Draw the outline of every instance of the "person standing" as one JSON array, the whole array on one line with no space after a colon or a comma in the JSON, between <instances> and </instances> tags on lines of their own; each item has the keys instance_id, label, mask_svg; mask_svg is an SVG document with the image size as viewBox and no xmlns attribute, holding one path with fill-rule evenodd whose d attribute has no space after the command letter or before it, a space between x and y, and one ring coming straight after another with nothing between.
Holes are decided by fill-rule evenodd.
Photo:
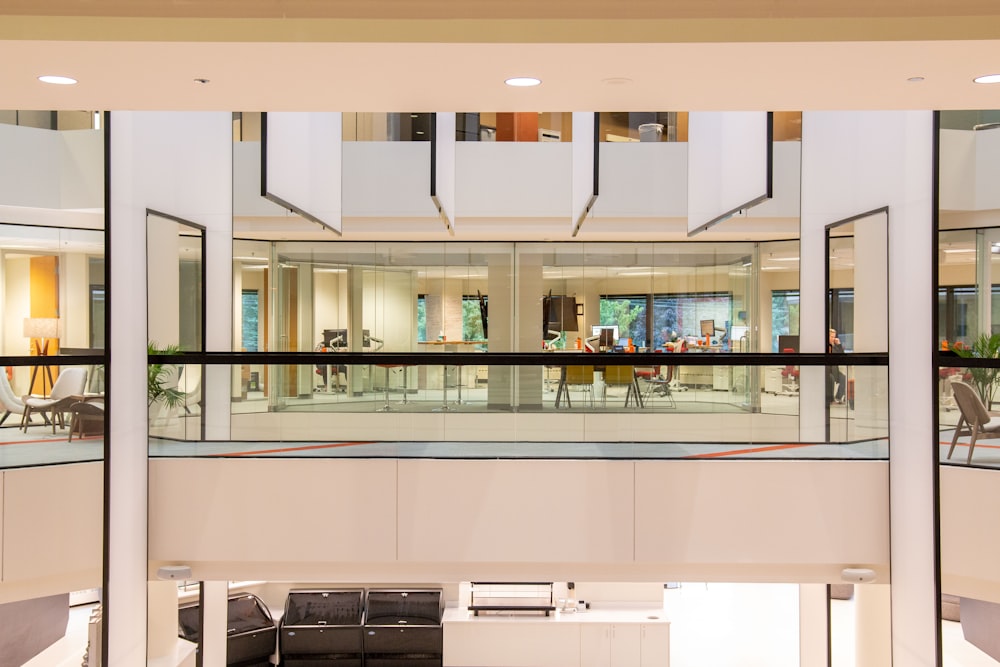
<instances>
[{"instance_id":1,"label":"person standing","mask_svg":"<svg viewBox=\"0 0 1000 667\"><path fill-rule=\"evenodd\" d=\"M829 401L835 403L843 403L846 389L846 375L841 371L839 365L828 366L826 389L827 396ZM844 353L844 349L835 329L829 329L828 354L840 354Z\"/></svg>"}]
</instances>

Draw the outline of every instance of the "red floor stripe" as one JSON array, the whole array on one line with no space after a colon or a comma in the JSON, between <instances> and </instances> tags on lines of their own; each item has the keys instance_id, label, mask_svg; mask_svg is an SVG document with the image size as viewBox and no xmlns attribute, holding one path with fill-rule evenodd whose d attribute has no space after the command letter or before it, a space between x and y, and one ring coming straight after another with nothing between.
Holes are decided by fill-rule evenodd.
<instances>
[{"instance_id":1,"label":"red floor stripe","mask_svg":"<svg viewBox=\"0 0 1000 667\"><path fill-rule=\"evenodd\" d=\"M1000 449L1000 445L987 445L977 441L976 447ZM969 443L959 441L956 446L961 447L969 446ZM940 441L939 444L951 447L951 441Z\"/></svg>"},{"instance_id":2,"label":"red floor stripe","mask_svg":"<svg viewBox=\"0 0 1000 667\"><path fill-rule=\"evenodd\" d=\"M831 444L829 443L797 443L789 444L775 445L737 450L733 450L691 455L682 458L713 458L763 452L783 450L793 448L808 447L823 444Z\"/></svg>"},{"instance_id":3,"label":"red floor stripe","mask_svg":"<svg viewBox=\"0 0 1000 667\"><path fill-rule=\"evenodd\" d=\"M24 440L8 441L0 442L0 446L12 445L27 444L48 443L61 441L58 435L51 438L36 440Z\"/></svg>"},{"instance_id":4,"label":"red floor stripe","mask_svg":"<svg viewBox=\"0 0 1000 667\"><path fill-rule=\"evenodd\" d=\"M335 448L360 445L374 444L374 441L358 441L354 442L334 443L283 448L279 448L264 450L256 450L240 452L214 454L210 456L220 457L241 456L250 456L262 454L303 451L331 448Z\"/></svg>"}]
</instances>

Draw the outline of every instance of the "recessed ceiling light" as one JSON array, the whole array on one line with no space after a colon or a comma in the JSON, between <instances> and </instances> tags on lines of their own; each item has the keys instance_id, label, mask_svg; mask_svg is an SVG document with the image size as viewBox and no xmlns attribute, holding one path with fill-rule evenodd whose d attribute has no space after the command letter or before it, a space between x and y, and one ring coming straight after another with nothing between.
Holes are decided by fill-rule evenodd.
<instances>
[{"instance_id":1,"label":"recessed ceiling light","mask_svg":"<svg viewBox=\"0 0 1000 667\"><path fill-rule=\"evenodd\" d=\"M206 78L196 78L195 77L194 82L201 84L206 84L210 82L210 80Z\"/></svg>"},{"instance_id":2,"label":"recessed ceiling light","mask_svg":"<svg viewBox=\"0 0 1000 667\"><path fill-rule=\"evenodd\" d=\"M985 76L976 77L974 80L975 83L987 84L1000 83L1000 74L990 74Z\"/></svg>"},{"instance_id":3,"label":"recessed ceiling light","mask_svg":"<svg viewBox=\"0 0 1000 667\"><path fill-rule=\"evenodd\" d=\"M56 75L43 75L38 77L38 80L45 83L61 85L69 85L76 84L77 80L71 77Z\"/></svg>"},{"instance_id":4,"label":"recessed ceiling light","mask_svg":"<svg viewBox=\"0 0 1000 667\"><path fill-rule=\"evenodd\" d=\"M612 77L608 78L602 79L602 82L608 85L624 85L632 82L632 79L625 77Z\"/></svg>"},{"instance_id":5,"label":"recessed ceiling light","mask_svg":"<svg viewBox=\"0 0 1000 667\"><path fill-rule=\"evenodd\" d=\"M516 87L530 87L539 85L542 81L540 79L533 77L513 77L505 80L505 84Z\"/></svg>"},{"instance_id":6,"label":"recessed ceiling light","mask_svg":"<svg viewBox=\"0 0 1000 667\"><path fill-rule=\"evenodd\" d=\"M913 83L922 82L926 79L922 76L913 76L908 78L907 77L907 81Z\"/></svg>"}]
</instances>

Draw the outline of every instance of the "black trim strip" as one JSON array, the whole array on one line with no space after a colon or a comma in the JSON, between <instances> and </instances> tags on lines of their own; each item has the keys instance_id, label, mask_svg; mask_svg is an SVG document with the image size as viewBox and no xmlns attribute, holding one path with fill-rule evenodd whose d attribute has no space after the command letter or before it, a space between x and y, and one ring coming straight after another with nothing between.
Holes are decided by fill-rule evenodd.
<instances>
[{"instance_id":1,"label":"black trim strip","mask_svg":"<svg viewBox=\"0 0 1000 667\"><path fill-rule=\"evenodd\" d=\"M103 528L102 573L102 620L101 643L103 656L109 656L109 628L115 610L107 605L108 598L111 560L110 555L111 532L110 523L111 493L111 446L110 425L113 420L113 407L110 400L112 393L112 357L111 353L112 335L111 322L112 305L111 219L111 148L112 120L110 111L105 111L103 129L104 135L104 196L105 286L105 353L104 358L105 370L105 409L103 479Z\"/></svg>"},{"instance_id":2,"label":"black trim strip","mask_svg":"<svg viewBox=\"0 0 1000 667\"><path fill-rule=\"evenodd\" d=\"M662 353L545 353L407 352L345 352L327 353L311 352L227 352L183 353L172 355L148 355L148 363L227 365L257 364L276 365L342 364L347 365L374 364L488 365L503 366L532 365L536 366L611 365L649 366L653 365L714 366L824 366L828 365L857 366L888 366L888 353L801 354L729 353L708 354L686 353L682 354Z\"/></svg>"},{"instance_id":3,"label":"black trim strip","mask_svg":"<svg viewBox=\"0 0 1000 667\"><path fill-rule=\"evenodd\" d=\"M931 293L927 296L931 301L931 324L929 331L932 359L930 387L936 388L939 382L938 369L943 359L939 352L937 337L939 323L938 300L938 291L940 278L938 261L940 213L940 155L941 111L934 111L932 125L932 159L931 208L932 222L931 235ZM940 498L940 448L936 437L932 449L932 497L934 580L934 596L936 609L935 638L935 664L939 667L943 664L943 650L941 592L941 521ZM939 412L940 408L938 391L932 390L932 432L938 435L940 427ZM963 359L967 362L972 359Z\"/></svg>"}]
</instances>

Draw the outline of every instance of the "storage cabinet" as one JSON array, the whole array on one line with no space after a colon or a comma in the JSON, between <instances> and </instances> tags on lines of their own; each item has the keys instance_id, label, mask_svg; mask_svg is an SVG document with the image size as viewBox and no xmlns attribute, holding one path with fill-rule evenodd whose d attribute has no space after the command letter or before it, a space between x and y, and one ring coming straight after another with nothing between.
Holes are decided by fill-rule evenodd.
<instances>
[{"instance_id":1,"label":"storage cabinet","mask_svg":"<svg viewBox=\"0 0 1000 667\"><path fill-rule=\"evenodd\" d=\"M611 623L581 623L580 628L581 647L580 652L580 667L666 667L669 663L669 626L665 624Z\"/></svg>"}]
</instances>

